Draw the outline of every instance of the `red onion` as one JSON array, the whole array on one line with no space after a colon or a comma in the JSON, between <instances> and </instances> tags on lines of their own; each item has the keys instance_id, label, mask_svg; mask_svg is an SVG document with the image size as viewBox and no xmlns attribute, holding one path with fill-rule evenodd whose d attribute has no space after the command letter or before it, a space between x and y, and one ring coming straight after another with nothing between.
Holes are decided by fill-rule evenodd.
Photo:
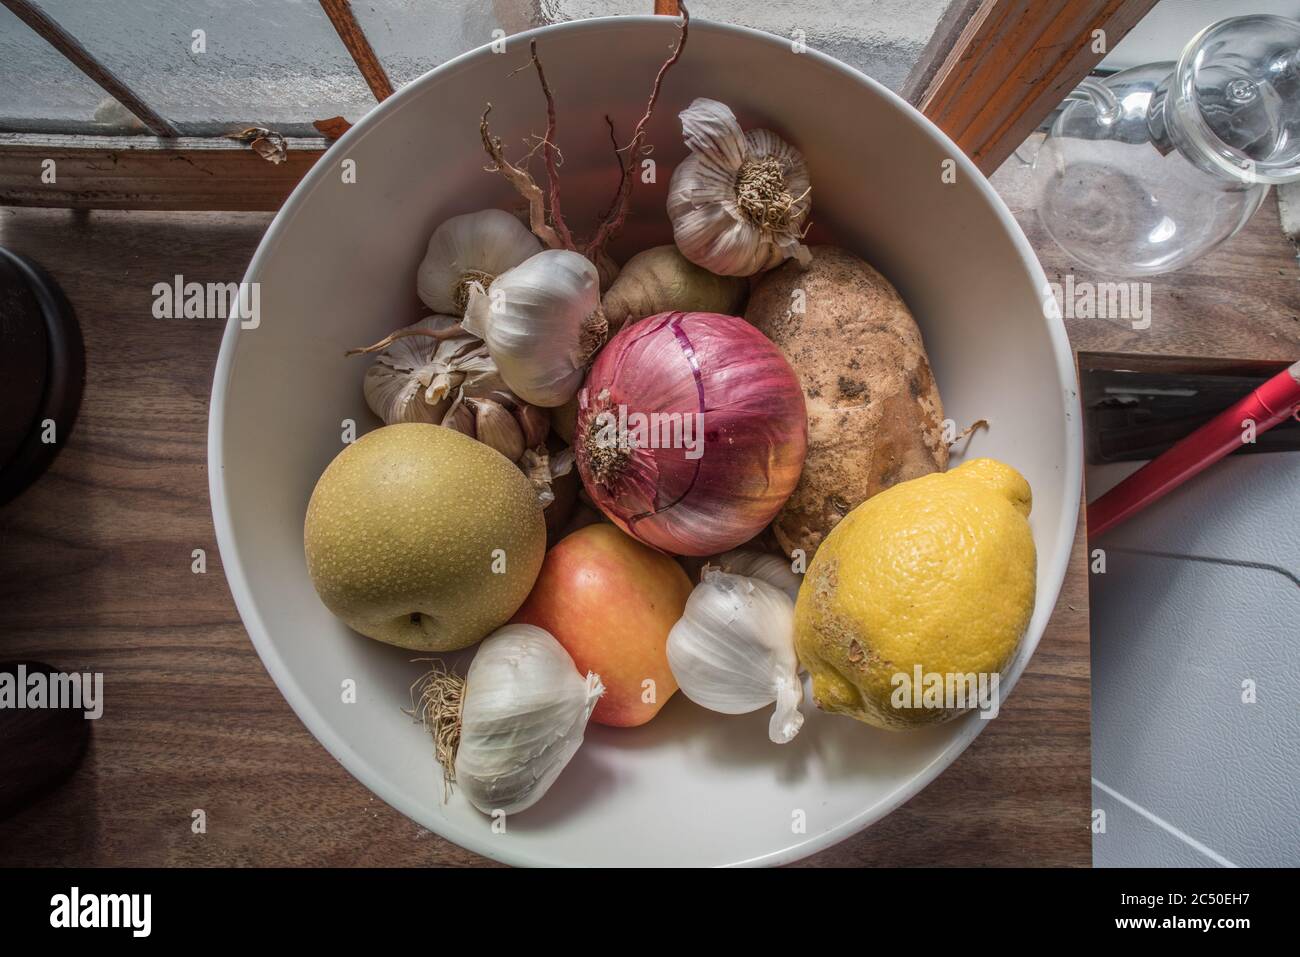
<instances>
[{"instance_id":1,"label":"red onion","mask_svg":"<svg viewBox=\"0 0 1300 957\"><path fill-rule=\"evenodd\" d=\"M775 517L800 478L807 445L806 404L796 375L777 347L744 319L719 314L673 312L649 317L622 329L601 351L579 393L575 449L582 481L595 504L622 529L647 544L672 554L702 556L726 551L748 541Z\"/></svg>"}]
</instances>

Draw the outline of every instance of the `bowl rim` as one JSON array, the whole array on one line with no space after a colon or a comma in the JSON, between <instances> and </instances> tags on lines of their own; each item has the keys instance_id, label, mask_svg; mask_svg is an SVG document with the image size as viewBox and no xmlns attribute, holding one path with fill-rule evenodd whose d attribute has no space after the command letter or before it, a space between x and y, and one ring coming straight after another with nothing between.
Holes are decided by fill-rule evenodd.
<instances>
[{"instance_id":1,"label":"bowl rim","mask_svg":"<svg viewBox=\"0 0 1300 957\"><path fill-rule=\"evenodd\" d=\"M456 844L494 861L519 866L555 866L552 860L464 829L450 819L433 828L423 805L388 787L371 772L368 760L334 733L331 723L311 701L280 656L253 599L234 534L226 497L223 448L226 394L233 371L240 317L237 309L228 318L215 368L209 411L208 448L209 491L217 541L225 575L242 622L266 670L290 706L316 740L362 785L409 819ZM1066 457L1062 501L1072 504L1059 519L1060 548L1045 562L1044 577L1051 600L1038 626L1032 618L1023 640L1028 651L1019 670L1004 677L1000 687L1005 701L1037 648L1056 606L1074 544L1082 486L1082 428L1074 359L1063 321L1045 310L1043 317L1060 381L1064 383ZM380 102L332 144L286 199L260 240L242 281L252 282L289 223L333 168L333 163L392 111L443 77L468 66L491 51L490 41L431 69ZM973 182L1011 239L1022 264L1045 297L1050 288L1045 273L1016 219L981 171L948 136L907 101L868 75L809 46L802 54L825 70L849 78L903 111L932 140L954 159L961 175ZM987 723L967 716L953 740L913 777L840 824L779 849L736 862L731 866L786 864L830 847L881 819L919 793L963 753ZM581 19L538 27L509 36L509 42L520 43L571 32L674 27L678 19L654 15L622 15ZM691 30L738 35L755 44L787 49L790 40L749 27L692 17Z\"/></svg>"}]
</instances>

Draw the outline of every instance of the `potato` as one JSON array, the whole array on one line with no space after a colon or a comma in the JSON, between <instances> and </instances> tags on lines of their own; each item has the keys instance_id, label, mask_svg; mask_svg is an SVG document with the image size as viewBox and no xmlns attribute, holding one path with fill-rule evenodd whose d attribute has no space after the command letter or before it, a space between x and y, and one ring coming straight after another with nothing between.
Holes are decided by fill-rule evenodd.
<instances>
[{"instance_id":1,"label":"potato","mask_svg":"<svg viewBox=\"0 0 1300 957\"><path fill-rule=\"evenodd\" d=\"M786 552L803 549L809 559L834 525L860 502L892 485L947 468L948 448L942 435L943 409L918 327L903 300L889 282L861 258L832 246L813 247L811 264L804 269L791 260L760 279L752 290L745 316L783 351L801 380L807 405L809 442L801 480L772 527Z\"/></svg>"}]
</instances>

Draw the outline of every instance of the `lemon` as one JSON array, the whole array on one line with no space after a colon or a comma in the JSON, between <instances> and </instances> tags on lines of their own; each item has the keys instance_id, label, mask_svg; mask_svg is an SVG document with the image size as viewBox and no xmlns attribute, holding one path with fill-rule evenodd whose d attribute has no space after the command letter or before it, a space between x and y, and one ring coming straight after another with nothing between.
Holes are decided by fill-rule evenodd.
<instances>
[{"instance_id":1,"label":"lemon","mask_svg":"<svg viewBox=\"0 0 1300 957\"><path fill-rule=\"evenodd\" d=\"M902 728L954 718L961 710L947 707L899 707L900 672L914 684L918 664L922 675L994 675L1008 666L1033 612L1036 582L1036 552L1028 520L1032 502L1030 486L1015 469L992 459L977 459L945 473L934 473L895 485L858 505L831 531L813 558L797 600L795 630L798 655L812 677L814 700L821 709L850 716L879 727Z\"/></svg>"}]
</instances>

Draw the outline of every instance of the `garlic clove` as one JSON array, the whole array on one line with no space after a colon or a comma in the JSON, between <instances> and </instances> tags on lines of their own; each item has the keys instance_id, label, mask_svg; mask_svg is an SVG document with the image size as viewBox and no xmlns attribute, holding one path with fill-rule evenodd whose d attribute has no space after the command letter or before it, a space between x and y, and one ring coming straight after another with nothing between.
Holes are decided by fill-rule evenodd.
<instances>
[{"instance_id":1,"label":"garlic clove","mask_svg":"<svg viewBox=\"0 0 1300 957\"><path fill-rule=\"evenodd\" d=\"M555 495L551 485L553 477L550 464L550 456L544 445L525 450L518 463L521 469L532 484L537 493L539 504L544 508L548 508L555 500Z\"/></svg>"},{"instance_id":2,"label":"garlic clove","mask_svg":"<svg viewBox=\"0 0 1300 957\"><path fill-rule=\"evenodd\" d=\"M465 403L474 413L475 437L481 442L495 449L514 463L523 455L525 449L524 434L514 416L500 404L489 399L466 398Z\"/></svg>"},{"instance_id":3,"label":"garlic clove","mask_svg":"<svg viewBox=\"0 0 1300 957\"><path fill-rule=\"evenodd\" d=\"M462 356L451 360L449 364L454 371L460 374L460 387L466 395L474 397L490 397L494 394L506 391L506 387L494 361L481 341L474 338L475 348Z\"/></svg>"},{"instance_id":4,"label":"garlic clove","mask_svg":"<svg viewBox=\"0 0 1300 957\"><path fill-rule=\"evenodd\" d=\"M523 432L525 445L530 448L544 444L550 431L550 417L545 411L536 406L525 403L520 403L512 410Z\"/></svg>"},{"instance_id":5,"label":"garlic clove","mask_svg":"<svg viewBox=\"0 0 1300 957\"><path fill-rule=\"evenodd\" d=\"M567 651L547 631L531 625L506 625L480 643L465 678L459 742L454 764L454 778L472 804L485 814L515 814L532 806L546 793L581 745L588 720L604 690L599 676L589 673L584 680Z\"/></svg>"},{"instance_id":6,"label":"garlic clove","mask_svg":"<svg viewBox=\"0 0 1300 957\"><path fill-rule=\"evenodd\" d=\"M399 373L376 361L367 369L363 381L363 392L368 406L386 425L401 422L436 422L440 410L424 401L422 385L418 379L408 374Z\"/></svg>"},{"instance_id":7,"label":"garlic clove","mask_svg":"<svg viewBox=\"0 0 1300 957\"><path fill-rule=\"evenodd\" d=\"M503 210L489 209L449 218L433 232L417 274L417 289L420 299L436 312L459 316L464 313L468 295L467 281L478 281L487 285L496 277L542 250L541 243L518 218Z\"/></svg>"},{"instance_id":8,"label":"garlic clove","mask_svg":"<svg viewBox=\"0 0 1300 957\"><path fill-rule=\"evenodd\" d=\"M439 423L445 427L451 428L472 438L476 438L475 417L474 413L462 396L455 401Z\"/></svg>"},{"instance_id":9,"label":"garlic clove","mask_svg":"<svg viewBox=\"0 0 1300 957\"><path fill-rule=\"evenodd\" d=\"M784 591L759 579L726 573L706 566L700 584L692 591L681 619L671 629L666 647L670 666L682 692L693 701L713 711L728 714L748 713L774 703L776 707L769 725L769 738L776 743L788 743L798 732L805 720L799 708L804 696L794 644L794 603Z\"/></svg>"},{"instance_id":10,"label":"garlic clove","mask_svg":"<svg viewBox=\"0 0 1300 957\"><path fill-rule=\"evenodd\" d=\"M701 97L696 99L679 114L684 138L687 147L721 169L738 170L744 159L745 151L744 134L733 111L722 102Z\"/></svg>"},{"instance_id":11,"label":"garlic clove","mask_svg":"<svg viewBox=\"0 0 1300 957\"><path fill-rule=\"evenodd\" d=\"M579 407L577 393L575 396L562 405L548 410L553 430L565 442L570 445L574 443Z\"/></svg>"},{"instance_id":12,"label":"garlic clove","mask_svg":"<svg viewBox=\"0 0 1300 957\"><path fill-rule=\"evenodd\" d=\"M751 549L734 549L719 556L709 563L728 573L759 579L784 591L793 601L797 600L798 591L802 583L802 575L794 571L788 557Z\"/></svg>"}]
</instances>

